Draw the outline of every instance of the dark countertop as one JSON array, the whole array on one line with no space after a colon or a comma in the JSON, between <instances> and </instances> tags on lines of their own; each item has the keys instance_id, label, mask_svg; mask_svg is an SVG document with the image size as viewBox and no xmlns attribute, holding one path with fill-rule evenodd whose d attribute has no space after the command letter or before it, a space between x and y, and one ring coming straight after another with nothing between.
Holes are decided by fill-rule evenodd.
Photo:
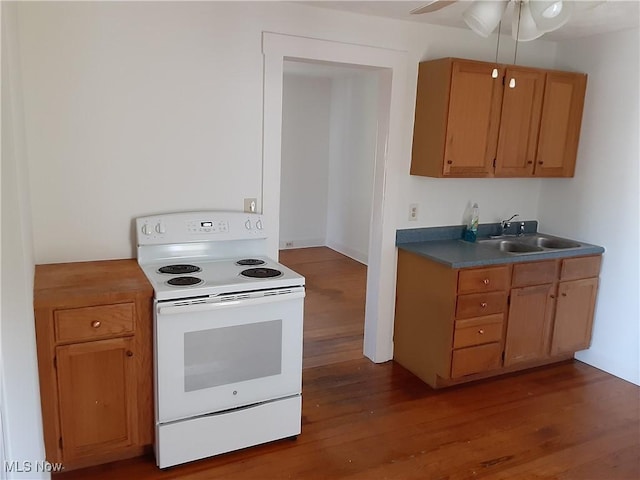
<instances>
[{"instance_id":1,"label":"dark countertop","mask_svg":"<svg viewBox=\"0 0 640 480\"><path fill-rule=\"evenodd\" d=\"M396 236L396 246L400 249L420 255L453 268L462 268L524 262L600 254L604 252L605 248L580 241L575 241L581 245L575 248L546 250L541 252L516 254L501 251L496 247L485 244L468 242L461 239L465 226L453 226L415 229L398 230ZM478 241L498 233L499 224L484 224L479 227L478 234ZM526 221L525 236L536 234L556 238L560 238L537 232L537 221Z\"/></svg>"}]
</instances>

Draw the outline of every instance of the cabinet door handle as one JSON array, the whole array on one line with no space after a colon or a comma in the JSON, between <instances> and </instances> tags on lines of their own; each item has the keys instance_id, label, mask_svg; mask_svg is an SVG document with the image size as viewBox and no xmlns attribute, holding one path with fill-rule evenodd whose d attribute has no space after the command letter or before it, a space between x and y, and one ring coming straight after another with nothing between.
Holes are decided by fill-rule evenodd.
<instances>
[{"instance_id":1,"label":"cabinet door handle","mask_svg":"<svg viewBox=\"0 0 640 480\"><path fill-rule=\"evenodd\" d=\"M484 334L484 330L483 329L479 329L478 332L478 334L482 335Z\"/></svg>"},{"instance_id":2,"label":"cabinet door handle","mask_svg":"<svg viewBox=\"0 0 640 480\"><path fill-rule=\"evenodd\" d=\"M568 295L565 293L560 294L564 297L565 297Z\"/></svg>"},{"instance_id":3,"label":"cabinet door handle","mask_svg":"<svg viewBox=\"0 0 640 480\"><path fill-rule=\"evenodd\" d=\"M539 166L540 165L543 165L544 162L542 161L538 161Z\"/></svg>"},{"instance_id":4,"label":"cabinet door handle","mask_svg":"<svg viewBox=\"0 0 640 480\"><path fill-rule=\"evenodd\" d=\"M132 357L134 355L132 351L131 350L127 350L126 353L126 354L128 357Z\"/></svg>"},{"instance_id":5,"label":"cabinet door handle","mask_svg":"<svg viewBox=\"0 0 640 480\"><path fill-rule=\"evenodd\" d=\"M451 160L447 160L447 164L453 164L453 161Z\"/></svg>"},{"instance_id":6,"label":"cabinet door handle","mask_svg":"<svg viewBox=\"0 0 640 480\"><path fill-rule=\"evenodd\" d=\"M485 302L483 302L480 304L481 308L485 308L487 307L487 303Z\"/></svg>"},{"instance_id":7,"label":"cabinet door handle","mask_svg":"<svg viewBox=\"0 0 640 480\"><path fill-rule=\"evenodd\" d=\"M485 279L481 282L485 285L489 285L490 281L488 278Z\"/></svg>"},{"instance_id":8,"label":"cabinet door handle","mask_svg":"<svg viewBox=\"0 0 640 480\"><path fill-rule=\"evenodd\" d=\"M91 323L92 328L99 328L101 325L101 321L95 320Z\"/></svg>"},{"instance_id":9,"label":"cabinet door handle","mask_svg":"<svg viewBox=\"0 0 640 480\"><path fill-rule=\"evenodd\" d=\"M555 299L556 298L555 295L551 294L550 297L551 299Z\"/></svg>"}]
</instances>

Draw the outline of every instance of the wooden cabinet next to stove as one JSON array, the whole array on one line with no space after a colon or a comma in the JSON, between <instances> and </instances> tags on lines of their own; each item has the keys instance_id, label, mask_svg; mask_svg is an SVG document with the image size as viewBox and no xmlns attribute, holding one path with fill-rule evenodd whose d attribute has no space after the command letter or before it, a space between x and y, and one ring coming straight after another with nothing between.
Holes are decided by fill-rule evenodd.
<instances>
[{"instance_id":1,"label":"wooden cabinet next to stove","mask_svg":"<svg viewBox=\"0 0 640 480\"><path fill-rule=\"evenodd\" d=\"M48 462L62 462L66 470L137 456L145 452L153 441L152 300L154 292L134 259L106 261L37 265L35 274L34 301L40 388L46 455Z\"/></svg>"}]
</instances>

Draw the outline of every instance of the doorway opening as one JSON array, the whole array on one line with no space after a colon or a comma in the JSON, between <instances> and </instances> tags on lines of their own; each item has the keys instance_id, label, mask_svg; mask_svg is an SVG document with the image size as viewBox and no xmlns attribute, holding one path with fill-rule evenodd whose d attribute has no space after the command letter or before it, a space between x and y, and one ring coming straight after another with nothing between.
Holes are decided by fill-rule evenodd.
<instances>
[{"instance_id":1,"label":"doorway opening","mask_svg":"<svg viewBox=\"0 0 640 480\"><path fill-rule=\"evenodd\" d=\"M263 32L264 83L263 167L262 213L271 230L268 240L270 256L279 258L280 229L282 138L284 61L342 65L377 72L375 157L367 261L364 342L364 355L377 363L389 360L393 357L393 317L394 313L396 250L395 246L396 212L399 198L398 185L402 170L403 141L406 95L406 52L375 47L267 32Z\"/></svg>"},{"instance_id":2,"label":"doorway opening","mask_svg":"<svg viewBox=\"0 0 640 480\"><path fill-rule=\"evenodd\" d=\"M307 277L307 302L305 328L305 368L363 357L363 343L366 291L366 269L370 239L377 128L378 71L341 64L284 60L283 72L282 127L279 248L280 261Z\"/></svg>"}]
</instances>

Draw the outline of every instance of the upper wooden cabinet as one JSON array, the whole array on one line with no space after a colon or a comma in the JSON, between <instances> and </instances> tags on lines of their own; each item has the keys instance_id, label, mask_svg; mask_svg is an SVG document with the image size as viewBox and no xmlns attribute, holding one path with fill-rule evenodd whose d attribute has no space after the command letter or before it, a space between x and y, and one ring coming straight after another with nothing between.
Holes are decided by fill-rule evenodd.
<instances>
[{"instance_id":1,"label":"upper wooden cabinet","mask_svg":"<svg viewBox=\"0 0 640 480\"><path fill-rule=\"evenodd\" d=\"M445 58L420 63L416 101L411 174L434 177L490 177L573 176L586 84L586 74L559 72L516 66L507 66L477 61Z\"/></svg>"},{"instance_id":2,"label":"upper wooden cabinet","mask_svg":"<svg viewBox=\"0 0 640 480\"><path fill-rule=\"evenodd\" d=\"M586 86L586 75L582 74L563 72L547 72L545 83L544 96L536 162L535 175L551 177L572 177L574 173L580 132Z\"/></svg>"}]
</instances>

